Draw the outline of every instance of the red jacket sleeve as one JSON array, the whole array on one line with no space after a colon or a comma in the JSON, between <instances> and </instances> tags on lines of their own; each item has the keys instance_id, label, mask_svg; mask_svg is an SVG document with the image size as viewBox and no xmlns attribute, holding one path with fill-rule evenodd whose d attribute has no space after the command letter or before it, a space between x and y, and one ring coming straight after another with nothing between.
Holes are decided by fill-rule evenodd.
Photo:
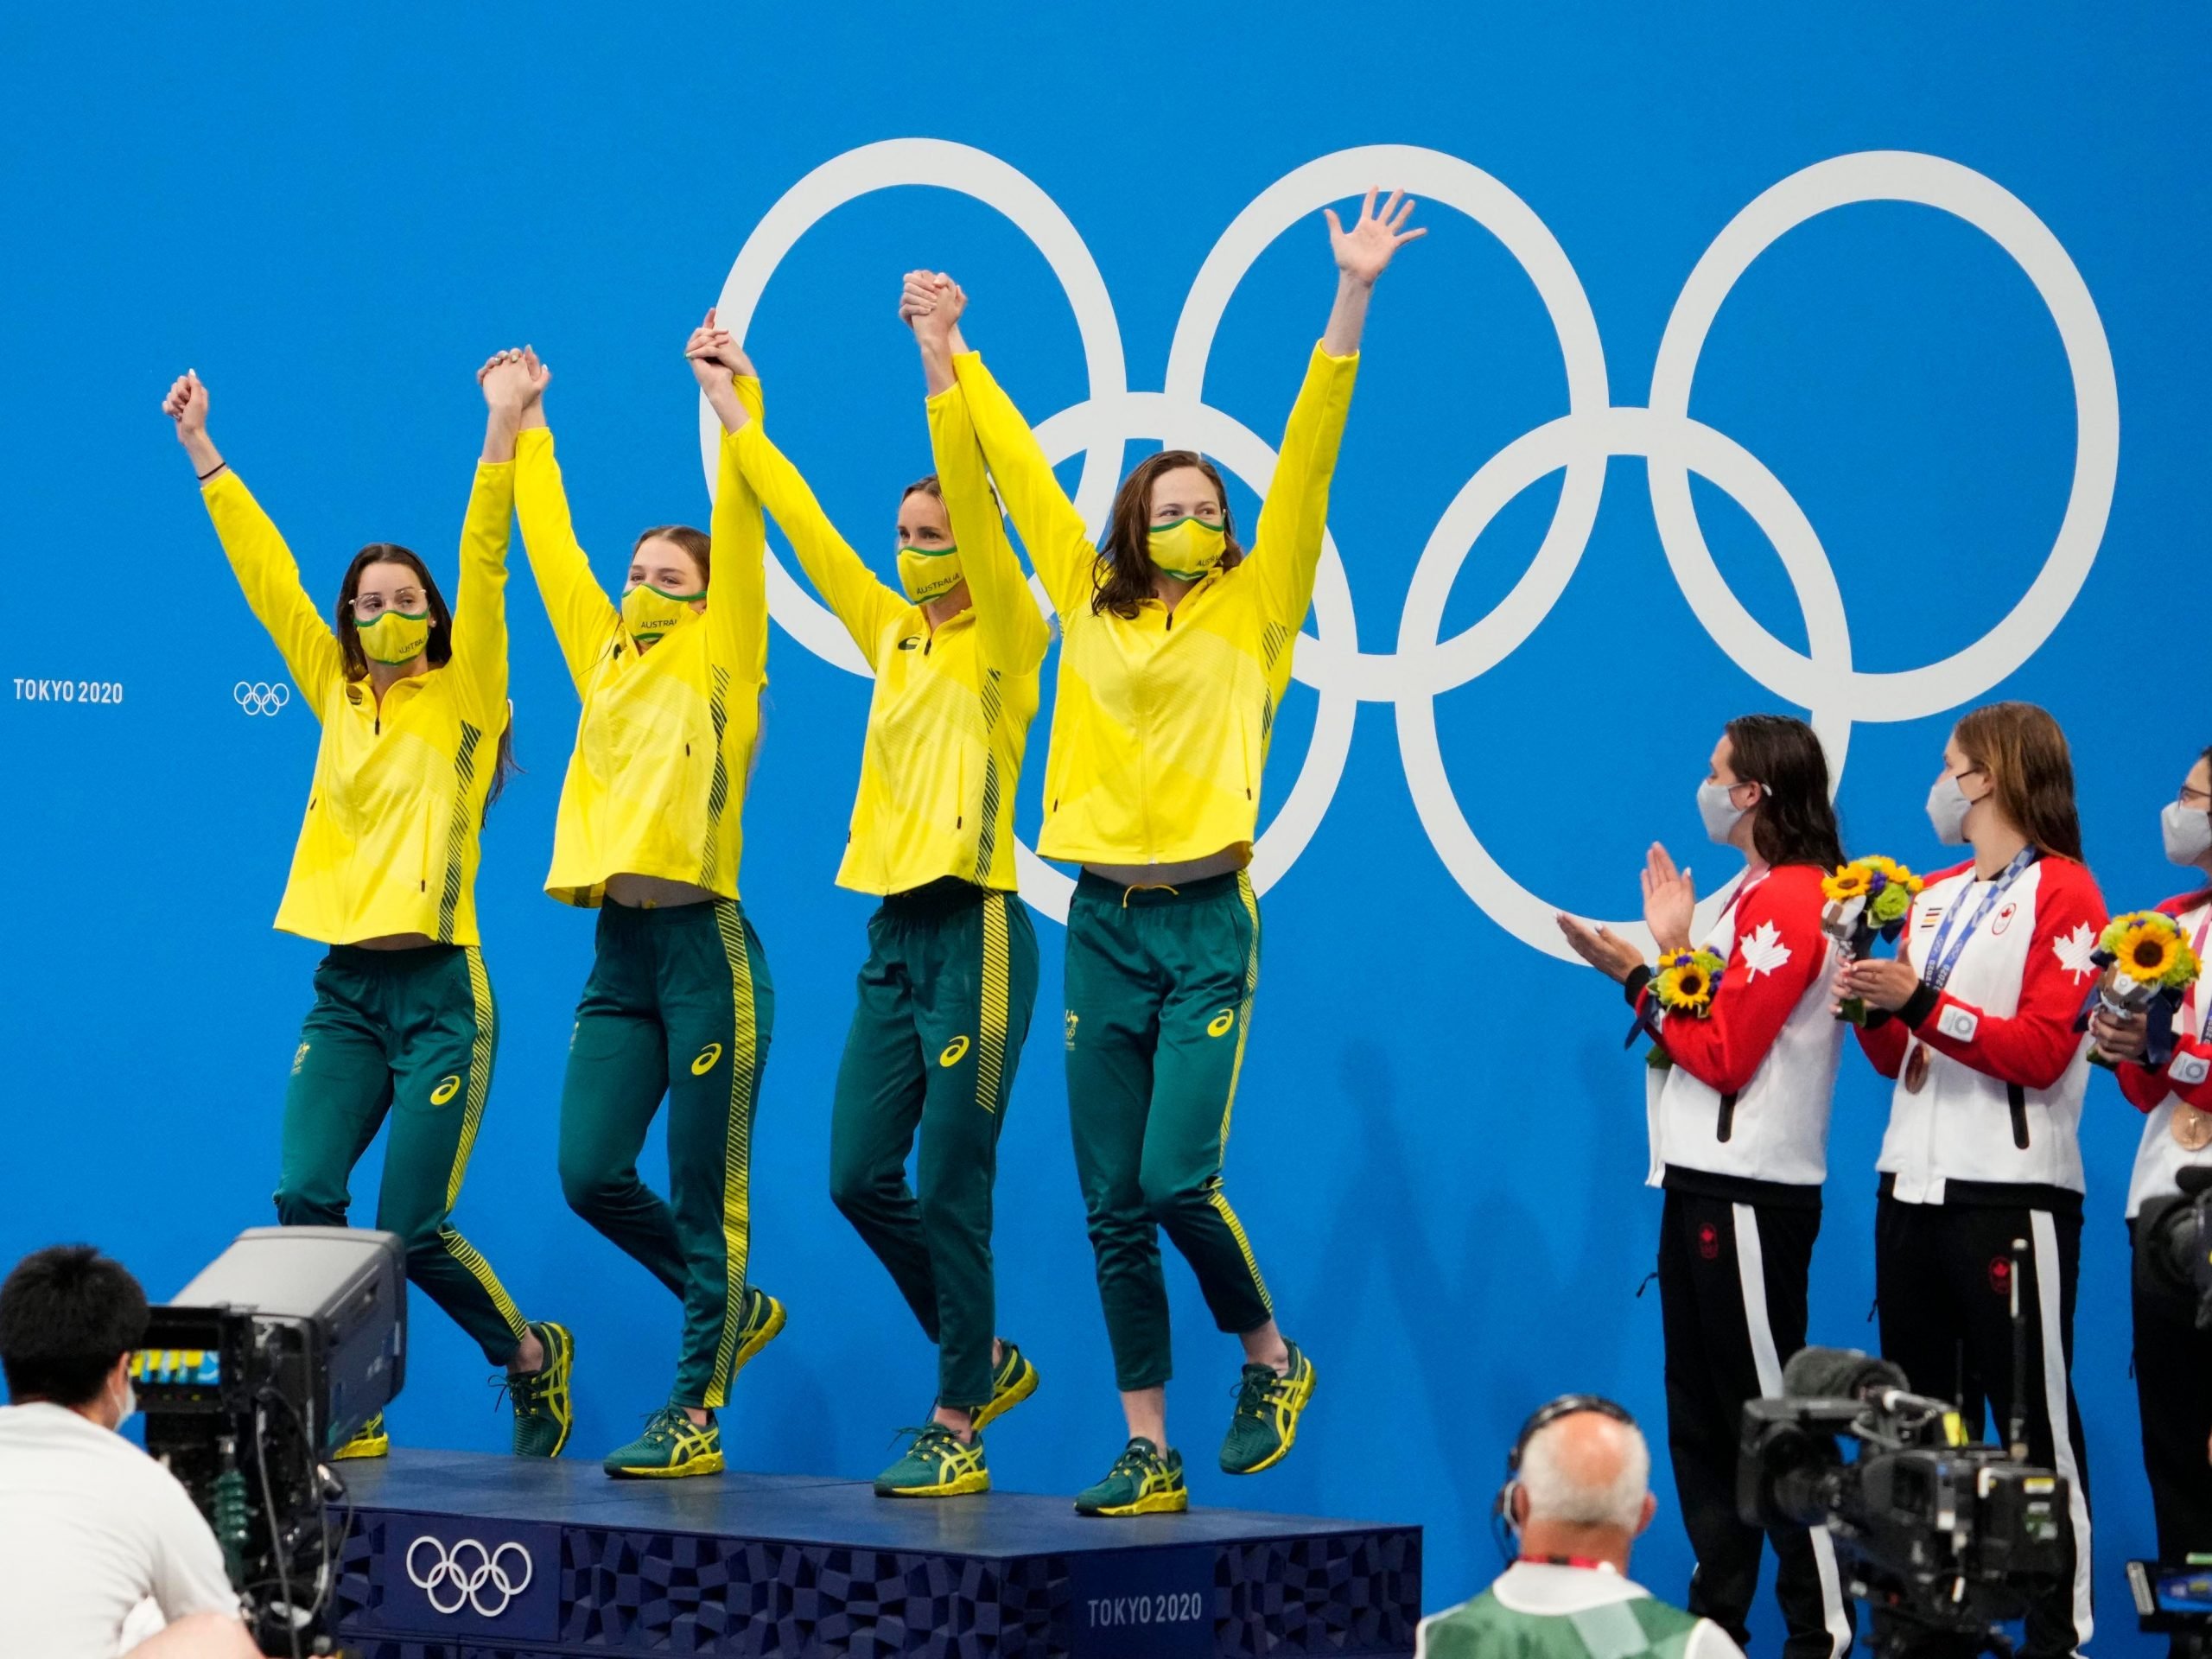
<instances>
[{"instance_id":1,"label":"red jacket sleeve","mask_svg":"<svg viewBox=\"0 0 2212 1659\"><path fill-rule=\"evenodd\" d=\"M2176 1090L2164 1071L2153 1071L2136 1062L2121 1062L2115 1068L2118 1084L2124 1096L2140 1111L2146 1113L2153 1109ZM2191 1046L2185 1041L2177 1043L2176 1057L2190 1050Z\"/></svg>"},{"instance_id":2,"label":"red jacket sleeve","mask_svg":"<svg viewBox=\"0 0 2212 1659\"><path fill-rule=\"evenodd\" d=\"M1707 1018L1668 1015L1659 1022L1660 1043L1672 1061L1720 1094L1741 1092L1766 1058L1790 1014L1822 971L1828 942L1819 924L1822 904L1819 872L1808 867L1786 866L1777 868L1738 902L1736 939Z\"/></svg>"},{"instance_id":3,"label":"red jacket sleeve","mask_svg":"<svg viewBox=\"0 0 2212 1659\"><path fill-rule=\"evenodd\" d=\"M1910 1044L1909 1032L1901 1021L1893 1018L1856 1028L1860 1048L1881 1076L1894 1081L1901 1071Z\"/></svg>"},{"instance_id":4,"label":"red jacket sleeve","mask_svg":"<svg viewBox=\"0 0 2212 1659\"><path fill-rule=\"evenodd\" d=\"M1945 992L1931 1001L1923 995L1909 1007L1915 1034L1930 1047L1986 1075L2027 1088L2049 1089L2059 1082L2085 1039L2074 1026L2094 974L2087 957L2108 919L2104 903L2090 872L2072 860L2048 855L2040 861L2035 899L2036 918L2016 1010L2009 1016L1994 1016Z\"/></svg>"}]
</instances>

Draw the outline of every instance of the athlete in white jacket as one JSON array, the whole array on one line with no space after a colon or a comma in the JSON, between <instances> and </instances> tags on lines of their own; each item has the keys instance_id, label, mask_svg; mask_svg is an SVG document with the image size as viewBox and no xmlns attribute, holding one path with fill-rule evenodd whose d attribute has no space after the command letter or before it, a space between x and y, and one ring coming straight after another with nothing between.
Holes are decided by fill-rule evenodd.
<instances>
[{"instance_id":1,"label":"athlete in white jacket","mask_svg":"<svg viewBox=\"0 0 2212 1659\"><path fill-rule=\"evenodd\" d=\"M2095 882L2082 863L2069 748L2056 722L2035 705L2007 702L1970 711L1954 729L1928 804L1939 840L1973 848L1973 861L1932 875L1912 906L1897 958L1850 963L1835 978L1837 998L1859 997L1872 1013L1859 1039L1879 1071L1897 1080L1879 1166L1876 1269L1883 1355L1902 1366L1920 1392L1959 1399L1970 1432L1980 1433L1985 1401L2000 1436L2013 1414L2015 1242L2022 1243L2017 1291L2026 1318L2024 1414L2030 1462L2056 1469L2071 1484L2065 1581L2030 1604L2023 1656L2041 1659L2073 1652L2091 1636L2089 1511L2085 1451L2069 1378L2084 1178L2076 1132L2087 1077L2086 1042L2074 1026L2096 969L2089 959L2107 916Z\"/></svg>"},{"instance_id":2,"label":"athlete in white jacket","mask_svg":"<svg viewBox=\"0 0 2212 1659\"><path fill-rule=\"evenodd\" d=\"M2154 1243L2156 1234L2183 1199L2178 1179L2184 1169L2212 1167L2212 978L2201 978L2175 1013L2171 1053L2155 1069L2147 1064L2145 1017L2094 1015L2090 1031L2099 1050L2115 1063L2121 1093L2146 1116L2126 1207L2135 1250L2133 1294L2134 1363L2145 1464L2152 1497L2159 1558L2173 1564L2212 1548L2212 1334L2196 1326L2197 1296ZM2162 816L2162 836L2169 860L2199 874L2197 887L2157 906L2177 923L2202 960L2212 944L2212 747L2198 757ZM2183 1637L2172 1643L2176 1656L2197 1649Z\"/></svg>"},{"instance_id":3,"label":"athlete in white jacket","mask_svg":"<svg viewBox=\"0 0 2212 1659\"><path fill-rule=\"evenodd\" d=\"M1631 945L1565 915L1560 923L1579 954L1616 978L1655 1033L1666 1065L1646 1071L1651 1185L1664 1188L1658 1268L1665 1343L1669 1448L1685 1525L1697 1556L1687 1605L1745 1645L1764 1535L1736 1514L1735 1475L1744 1402L1780 1392L1782 1363L1805 1344L1810 1258L1821 1223L1827 1135L1841 1034L1827 1002L1832 944L1821 927L1822 874L1842 860L1822 750L1811 728L1795 718L1760 714L1729 721L1698 796L1708 836L1745 859L1719 919L1699 943L1724 963L1707 1013L1665 1012L1655 1003L1654 970ZM1793 1529L1774 1534L1777 1598L1788 1627L1785 1659L1841 1659L1853 1629L1827 1535ZM1692 945L1692 879L1655 844L1643 872L1646 920L1663 951Z\"/></svg>"}]
</instances>

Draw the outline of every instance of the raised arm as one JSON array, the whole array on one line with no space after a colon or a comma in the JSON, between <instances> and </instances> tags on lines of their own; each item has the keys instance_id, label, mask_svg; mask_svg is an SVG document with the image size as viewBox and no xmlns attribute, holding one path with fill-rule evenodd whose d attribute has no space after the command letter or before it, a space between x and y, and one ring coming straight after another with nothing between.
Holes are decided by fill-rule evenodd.
<instances>
[{"instance_id":1,"label":"raised arm","mask_svg":"<svg viewBox=\"0 0 2212 1659\"><path fill-rule=\"evenodd\" d=\"M768 625L765 572L765 524L760 500L744 474L734 437L747 424L760 425L765 414L760 383L749 360L730 334L716 327L715 310L709 308L703 324L691 333L685 353L699 385L723 425L718 480L710 525L710 551L706 621L713 658L749 684L765 684Z\"/></svg>"},{"instance_id":2,"label":"raised arm","mask_svg":"<svg viewBox=\"0 0 2212 1659\"><path fill-rule=\"evenodd\" d=\"M1050 629L1027 586L988 482L985 459L952 361L965 350L957 323L966 299L957 285L947 283L929 310L900 308L917 336L929 393L927 409L934 464L971 601L986 663L1001 672L1027 673L1040 663L1050 644Z\"/></svg>"},{"instance_id":3,"label":"raised arm","mask_svg":"<svg viewBox=\"0 0 2212 1659\"><path fill-rule=\"evenodd\" d=\"M343 658L334 632L303 588L296 560L276 526L216 448L207 431L210 393L193 371L174 383L163 405L198 475L206 508L250 607L281 652L295 681L321 718L321 690L344 674Z\"/></svg>"},{"instance_id":4,"label":"raised arm","mask_svg":"<svg viewBox=\"0 0 2212 1659\"><path fill-rule=\"evenodd\" d=\"M1344 228L1332 208L1325 210L1338 276L1336 296L1324 335L1313 354L1287 426L1272 481L1264 499L1250 555L1255 575L1264 583L1274 613L1287 627L1300 627L1308 609L1322 552L1331 485L1358 365L1358 356L1371 289L1400 246L1425 234L1425 229L1405 229L1415 203L1395 192L1379 211L1371 188L1351 228Z\"/></svg>"},{"instance_id":5,"label":"raised arm","mask_svg":"<svg viewBox=\"0 0 2212 1659\"><path fill-rule=\"evenodd\" d=\"M985 367L979 354L963 350L951 353L952 365L985 460L1031 559L1064 623L1087 608L1092 594L1096 550L1025 418ZM933 304L940 279L933 273L915 272L906 278L910 298Z\"/></svg>"},{"instance_id":6,"label":"raised arm","mask_svg":"<svg viewBox=\"0 0 2212 1659\"><path fill-rule=\"evenodd\" d=\"M582 695L594 667L608 648L620 626L619 610L592 575L588 557L576 539L542 397L551 373L526 346L523 360L536 385L519 416L519 432L514 436L513 501L529 563L573 682ZM487 426L487 456L493 441Z\"/></svg>"},{"instance_id":7,"label":"raised arm","mask_svg":"<svg viewBox=\"0 0 2212 1659\"><path fill-rule=\"evenodd\" d=\"M732 343L730 359L744 365L734 382L738 423L724 441L734 454L745 482L784 531L806 576L853 639L873 669L884 628L906 607L904 597L880 582L837 531L797 468L768 438L758 413L760 381L741 348ZM753 388L753 407L746 406L747 388Z\"/></svg>"},{"instance_id":8,"label":"raised arm","mask_svg":"<svg viewBox=\"0 0 2212 1659\"><path fill-rule=\"evenodd\" d=\"M508 677L508 633L505 606L506 562L513 512L516 441L524 408L540 397L551 372L518 348L497 353L477 373L487 405L486 439L472 488L461 543L459 582L453 616L452 666L470 688L483 721L504 720Z\"/></svg>"}]
</instances>

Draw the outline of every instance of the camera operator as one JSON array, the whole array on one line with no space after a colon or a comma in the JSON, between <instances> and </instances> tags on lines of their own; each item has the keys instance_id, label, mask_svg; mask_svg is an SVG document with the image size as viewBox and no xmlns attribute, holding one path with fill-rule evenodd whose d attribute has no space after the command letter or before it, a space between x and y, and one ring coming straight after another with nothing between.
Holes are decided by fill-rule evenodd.
<instances>
[{"instance_id":1,"label":"camera operator","mask_svg":"<svg viewBox=\"0 0 2212 1659\"><path fill-rule=\"evenodd\" d=\"M168 1626L130 1650L139 1659L238 1659L257 1652L239 1619L218 1541L175 1476L115 1432L136 1409L128 1363L147 1330L148 1306L141 1287L124 1268L86 1246L63 1244L28 1255L0 1286L0 1356L11 1402L0 1409L0 1652L45 1659L113 1659L141 1603L154 1601Z\"/></svg>"},{"instance_id":2,"label":"camera operator","mask_svg":"<svg viewBox=\"0 0 2212 1659\"><path fill-rule=\"evenodd\" d=\"M2200 979L2175 1014L2173 1053L2155 1071L2146 1065L2146 1016L2094 1013L2090 1030L2100 1051L2115 1063L2121 1091L2146 1116L2126 1209L2134 1248L2133 1288L2135 1367L2145 1467L2152 1495L2159 1558L2177 1565L2193 1552L2212 1551L2212 1336L2196 1326L2199 1295L2160 1236L2186 1203L2179 1181L2183 1169L2212 1166L2212 983ZM2212 747L2196 760L2161 818L2165 850L2171 861L2212 876ZM2202 956L2212 940L2212 891L2202 887L2159 905Z\"/></svg>"},{"instance_id":3,"label":"camera operator","mask_svg":"<svg viewBox=\"0 0 2212 1659\"><path fill-rule=\"evenodd\" d=\"M1928 1395L1957 1400L1968 1435L1980 1439L1986 1400L2000 1439L2018 1418L2028 1463L2055 1470L2069 1482L2062 1575L2028 1605L2024 1654L2040 1659L2075 1653L2092 1636L2089 1511L2082 1427L2069 1379L2085 1173L2076 1135L2089 1065L2075 1022L2096 969L2088 958L2107 916L2082 852L2069 751L2056 721L2035 705L2003 702L1969 711L1953 728L1927 807L1939 841L1972 847L1973 861L1931 875L1912 906L1897 959L1853 962L1836 975L1835 993L1875 1009L1859 1034L1878 1071L1897 1080L1880 1156L1875 1256L1882 1352ZM2014 1298L2025 1318L2016 1332Z\"/></svg>"},{"instance_id":4,"label":"camera operator","mask_svg":"<svg viewBox=\"0 0 2212 1659\"><path fill-rule=\"evenodd\" d=\"M1566 1395L1544 1406L1529 1419L1508 1460L1508 1480L1498 1498L1498 1512L1517 1539L1518 1558L1478 1598L1421 1621L1417 1636L1415 1659L1487 1659L1506 1654L1526 1659L1611 1659L1647 1653L1680 1659L1741 1659L1740 1649L1714 1622L1669 1606L1625 1576L1633 1541L1649 1525L1657 1503L1649 1491L1649 1452L1637 1427L1624 1408L1595 1395Z\"/></svg>"}]
</instances>

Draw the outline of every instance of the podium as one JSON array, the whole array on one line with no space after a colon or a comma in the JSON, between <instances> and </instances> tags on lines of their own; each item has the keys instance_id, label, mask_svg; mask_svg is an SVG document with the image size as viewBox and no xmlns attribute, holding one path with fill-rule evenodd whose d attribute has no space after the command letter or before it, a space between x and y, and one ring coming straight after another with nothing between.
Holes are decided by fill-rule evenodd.
<instances>
[{"instance_id":1,"label":"podium","mask_svg":"<svg viewBox=\"0 0 2212 1659\"><path fill-rule=\"evenodd\" d=\"M674 1482L613 1481L587 1460L537 1462L483 1454L397 1450L388 1459L343 1465L355 1512L341 1554L335 1619L342 1649L366 1659L555 1659L555 1656L709 1655L741 1659L868 1659L893 1655L964 1659L1218 1659L1411 1655L1421 1611L1421 1529L1217 1510L1116 1519L1077 1517L1068 1497L1001 1492L944 1500L880 1500L866 1482L734 1473Z\"/></svg>"}]
</instances>

